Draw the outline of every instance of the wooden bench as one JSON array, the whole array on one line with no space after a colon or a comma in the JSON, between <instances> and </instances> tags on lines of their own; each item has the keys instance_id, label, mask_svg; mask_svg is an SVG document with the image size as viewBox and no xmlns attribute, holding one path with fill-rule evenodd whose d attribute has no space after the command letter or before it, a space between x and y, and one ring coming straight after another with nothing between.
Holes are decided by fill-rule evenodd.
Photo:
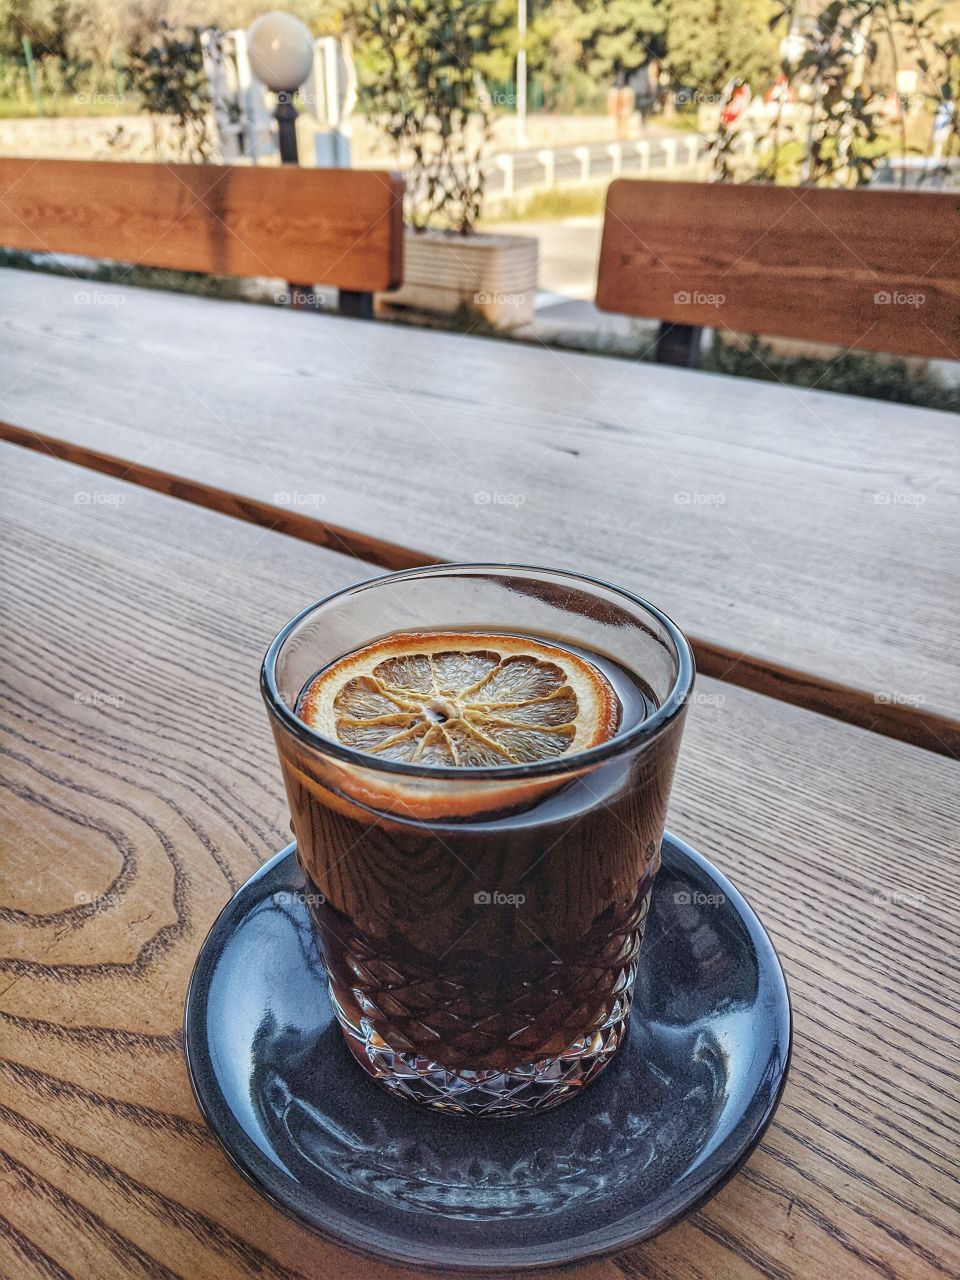
<instances>
[{"instance_id":1,"label":"wooden bench","mask_svg":"<svg viewBox=\"0 0 960 1280\"><path fill-rule=\"evenodd\" d=\"M393 288L402 281L403 181L398 175L382 171L68 161L0 158L0 244L16 249L75 254L149 266L235 276L264 276L299 281L338 287L341 313L370 317L373 292Z\"/></svg>"},{"instance_id":2,"label":"wooden bench","mask_svg":"<svg viewBox=\"0 0 960 1280\"><path fill-rule=\"evenodd\" d=\"M611 184L607 195L596 302L602 310L661 320L655 358L667 364L698 364L701 327L795 338L913 356L960 360L960 202L956 194L879 190L864 191L630 180L625 178Z\"/></svg>"}]
</instances>

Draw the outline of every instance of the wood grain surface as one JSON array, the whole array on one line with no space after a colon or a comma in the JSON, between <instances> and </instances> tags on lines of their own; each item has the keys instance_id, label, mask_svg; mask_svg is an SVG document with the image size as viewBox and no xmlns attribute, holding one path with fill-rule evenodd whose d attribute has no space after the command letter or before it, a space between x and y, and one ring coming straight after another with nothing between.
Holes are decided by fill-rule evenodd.
<instances>
[{"instance_id":1,"label":"wood grain surface","mask_svg":"<svg viewBox=\"0 0 960 1280\"><path fill-rule=\"evenodd\" d=\"M204 933L229 893L287 838L287 814L256 678L262 650L284 619L317 595L365 574L358 561L14 447L2 445L3 653L3 907L0 916L3 1051L0 1066L0 1273L18 1280L268 1276L358 1280L408 1274L328 1246L275 1211L240 1180L199 1119L183 1066L180 1027L186 982ZM918 1279L960 1275L957 1205L958 879L958 767L945 759L750 693L702 679L691 711L671 812L671 827L710 856L749 896L777 942L791 986L797 1028L791 1078L774 1126L743 1170L701 1212L645 1247L571 1273L585 1280L840 1276Z\"/></svg>"},{"instance_id":2,"label":"wood grain surface","mask_svg":"<svg viewBox=\"0 0 960 1280\"><path fill-rule=\"evenodd\" d=\"M65 454L185 497L370 557L390 567L439 559L488 559L562 564L620 582L664 606L693 638L702 671L942 751L960 753L960 653L952 639L960 580L960 432L954 415L811 391L457 336L127 289L102 306L74 299L89 288L75 281L7 271L1 280L0 433L25 441L33 431L60 441Z\"/></svg>"},{"instance_id":3,"label":"wood grain surface","mask_svg":"<svg viewBox=\"0 0 960 1280\"><path fill-rule=\"evenodd\" d=\"M14 248L81 255L123 262L226 275L278 277L285 280L327 284L354 291L385 290L402 282L403 179L385 171L43 160L0 158L0 244Z\"/></svg>"},{"instance_id":4,"label":"wood grain surface","mask_svg":"<svg viewBox=\"0 0 960 1280\"><path fill-rule=\"evenodd\" d=\"M960 359L960 214L956 194L897 190L852 191L750 184L734 185L618 179L608 188L598 278L597 305L604 310L735 331L776 335L936 359Z\"/></svg>"}]
</instances>

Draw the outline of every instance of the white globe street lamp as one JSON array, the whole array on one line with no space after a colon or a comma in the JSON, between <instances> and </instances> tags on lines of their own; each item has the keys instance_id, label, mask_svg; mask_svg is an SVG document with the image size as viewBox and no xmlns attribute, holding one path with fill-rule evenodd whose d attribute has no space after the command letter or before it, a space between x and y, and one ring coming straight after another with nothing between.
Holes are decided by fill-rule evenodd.
<instances>
[{"instance_id":1,"label":"white globe street lamp","mask_svg":"<svg viewBox=\"0 0 960 1280\"><path fill-rule=\"evenodd\" d=\"M296 91L309 76L313 65L314 45L310 31L299 18L280 12L270 12L259 17L251 24L247 34L248 55L253 73L278 96L274 114L278 124L278 137L281 163L298 164L295 122L297 113L293 100Z\"/></svg>"}]
</instances>

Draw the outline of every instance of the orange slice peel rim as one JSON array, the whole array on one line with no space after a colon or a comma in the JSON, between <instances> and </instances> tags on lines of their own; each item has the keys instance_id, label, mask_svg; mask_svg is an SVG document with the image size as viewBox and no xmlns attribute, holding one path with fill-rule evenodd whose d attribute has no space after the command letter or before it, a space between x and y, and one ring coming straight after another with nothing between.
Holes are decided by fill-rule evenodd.
<instances>
[{"instance_id":1,"label":"orange slice peel rim","mask_svg":"<svg viewBox=\"0 0 960 1280\"><path fill-rule=\"evenodd\" d=\"M620 723L621 707L614 689L599 669L575 652L538 639L501 632L397 632L335 660L315 676L298 702L298 719L327 742L362 754L369 767L405 765L424 777L450 771L461 779L477 772L556 763L561 769L572 757L612 739Z\"/></svg>"}]
</instances>

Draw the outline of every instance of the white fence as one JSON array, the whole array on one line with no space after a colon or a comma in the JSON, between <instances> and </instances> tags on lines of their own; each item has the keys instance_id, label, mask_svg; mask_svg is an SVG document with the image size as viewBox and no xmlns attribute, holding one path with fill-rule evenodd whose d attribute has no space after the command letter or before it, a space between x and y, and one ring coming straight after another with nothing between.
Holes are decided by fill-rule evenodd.
<instances>
[{"instance_id":1,"label":"white fence","mask_svg":"<svg viewBox=\"0 0 960 1280\"><path fill-rule=\"evenodd\" d=\"M510 198L522 192L586 185L617 177L626 172L643 177L654 171L664 174L701 165L706 149L706 142L699 135L684 138L668 137L594 144L526 152L509 152L490 156L485 163L489 194L503 198Z\"/></svg>"}]
</instances>

